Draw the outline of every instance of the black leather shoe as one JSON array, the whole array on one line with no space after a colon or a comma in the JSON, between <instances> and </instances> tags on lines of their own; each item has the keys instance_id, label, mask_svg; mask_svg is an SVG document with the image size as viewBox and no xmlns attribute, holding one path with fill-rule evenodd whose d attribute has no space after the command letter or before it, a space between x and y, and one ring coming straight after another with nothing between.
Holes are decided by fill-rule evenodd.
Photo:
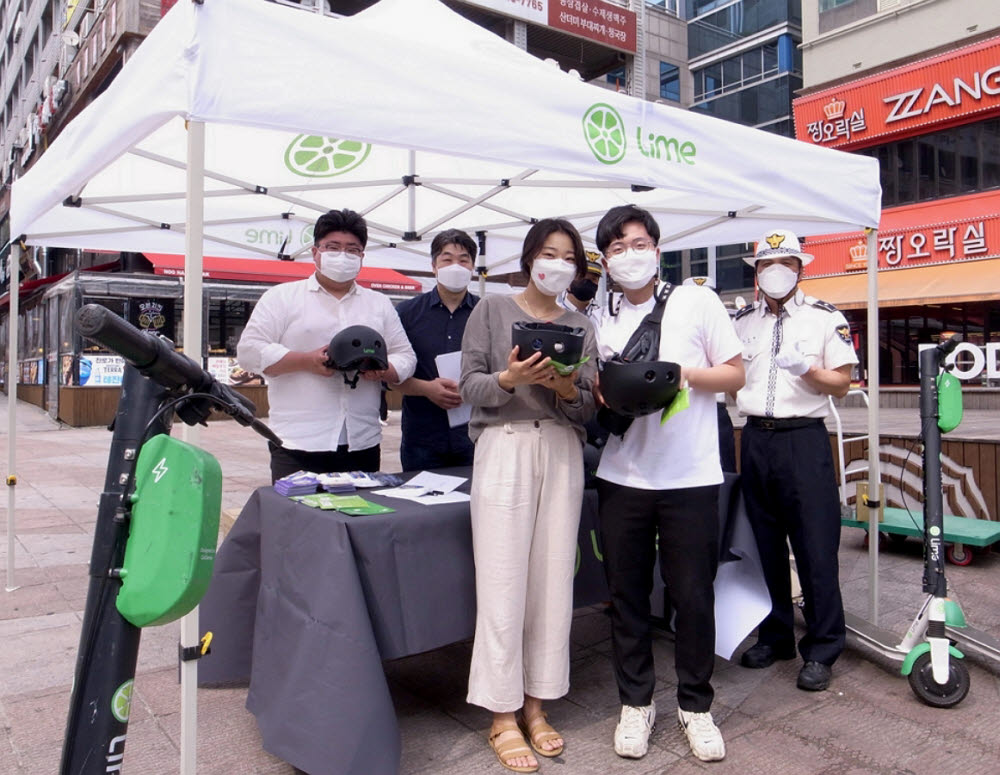
<instances>
[{"instance_id":1,"label":"black leather shoe","mask_svg":"<svg viewBox=\"0 0 1000 775\"><path fill-rule=\"evenodd\" d=\"M757 643L742 654L740 660L740 664L744 667L756 669L766 668L773 664L776 660L789 660L795 658L795 653L794 648L786 650L777 649L767 644L761 643Z\"/></svg>"},{"instance_id":2,"label":"black leather shoe","mask_svg":"<svg viewBox=\"0 0 1000 775\"><path fill-rule=\"evenodd\" d=\"M807 661L800 670L797 680L797 688L808 691L821 691L827 689L830 683L832 671L830 666L814 661Z\"/></svg>"}]
</instances>

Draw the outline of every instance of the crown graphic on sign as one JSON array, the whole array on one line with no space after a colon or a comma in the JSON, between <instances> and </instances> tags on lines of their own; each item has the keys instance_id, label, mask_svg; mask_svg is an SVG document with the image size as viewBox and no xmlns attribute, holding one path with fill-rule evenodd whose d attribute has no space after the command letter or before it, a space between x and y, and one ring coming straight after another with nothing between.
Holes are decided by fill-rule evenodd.
<instances>
[{"instance_id":1,"label":"crown graphic on sign","mask_svg":"<svg viewBox=\"0 0 1000 775\"><path fill-rule=\"evenodd\" d=\"M851 247L849 250L850 257L853 262L867 261L867 244L863 241L859 240L857 244Z\"/></svg>"},{"instance_id":2,"label":"crown graphic on sign","mask_svg":"<svg viewBox=\"0 0 1000 775\"><path fill-rule=\"evenodd\" d=\"M824 112L827 118L831 120L842 117L845 111L846 103L844 100L839 100L834 96L823 108Z\"/></svg>"}]
</instances>

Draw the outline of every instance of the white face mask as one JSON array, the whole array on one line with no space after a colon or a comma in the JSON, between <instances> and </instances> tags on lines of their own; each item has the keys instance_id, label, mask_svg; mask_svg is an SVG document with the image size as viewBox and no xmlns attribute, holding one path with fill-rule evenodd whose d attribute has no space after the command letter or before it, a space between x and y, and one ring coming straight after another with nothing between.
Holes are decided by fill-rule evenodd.
<instances>
[{"instance_id":1,"label":"white face mask","mask_svg":"<svg viewBox=\"0 0 1000 775\"><path fill-rule=\"evenodd\" d=\"M778 300L784 299L795 287L798 281L798 273L790 268L782 264L772 264L761 270L758 274L758 285L765 294L773 299Z\"/></svg>"},{"instance_id":2,"label":"white face mask","mask_svg":"<svg viewBox=\"0 0 1000 775\"><path fill-rule=\"evenodd\" d=\"M645 286L658 273L659 255L655 249L640 251L629 248L623 253L608 260L609 273L616 283L625 289L636 290Z\"/></svg>"},{"instance_id":3,"label":"white face mask","mask_svg":"<svg viewBox=\"0 0 1000 775\"><path fill-rule=\"evenodd\" d=\"M535 258L531 268L531 278L536 288L546 296L555 296L567 290L577 274L577 268L575 264L561 259L551 259Z\"/></svg>"},{"instance_id":4,"label":"white face mask","mask_svg":"<svg viewBox=\"0 0 1000 775\"><path fill-rule=\"evenodd\" d=\"M469 268L460 264L450 264L440 267L437 271L437 281L446 289L453 292L458 292L466 290L472 277L472 270Z\"/></svg>"},{"instance_id":5,"label":"white face mask","mask_svg":"<svg viewBox=\"0 0 1000 775\"><path fill-rule=\"evenodd\" d=\"M322 252L320 256L320 272L331 281L339 283L349 282L355 279L360 271L362 258L358 256L354 256L341 252Z\"/></svg>"}]
</instances>

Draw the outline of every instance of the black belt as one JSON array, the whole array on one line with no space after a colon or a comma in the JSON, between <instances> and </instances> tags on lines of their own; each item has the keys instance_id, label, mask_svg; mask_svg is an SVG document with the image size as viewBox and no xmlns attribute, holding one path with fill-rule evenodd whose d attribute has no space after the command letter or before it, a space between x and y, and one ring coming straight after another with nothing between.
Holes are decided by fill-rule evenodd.
<instances>
[{"instance_id":1,"label":"black belt","mask_svg":"<svg viewBox=\"0 0 1000 775\"><path fill-rule=\"evenodd\" d=\"M818 424L823 424L823 418L771 418L755 416L748 416L747 420L747 424L753 427L761 429L777 431L782 430L789 430L803 428Z\"/></svg>"}]
</instances>

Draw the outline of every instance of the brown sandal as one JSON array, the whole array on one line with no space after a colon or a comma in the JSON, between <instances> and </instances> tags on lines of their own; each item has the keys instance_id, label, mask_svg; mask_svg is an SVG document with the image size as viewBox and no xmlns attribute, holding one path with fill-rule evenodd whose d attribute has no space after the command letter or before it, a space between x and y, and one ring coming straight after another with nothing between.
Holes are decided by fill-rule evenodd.
<instances>
[{"instance_id":1,"label":"brown sandal","mask_svg":"<svg viewBox=\"0 0 1000 775\"><path fill-rule=\"evenodd\" d=\"M539 767L537 763L533 766L516 766L507 762L519 757L530 756L532 752L521 733L520 728L515 724L509 724L492 731L488 738L490 746L494 751L501 765L512 771L520 773L533 773L538 771ZM509 732L517 733L517 738L510 737L502 742L498 737Z\"/></svg>"},{"instance_id":2,"label":"brown sandal","mask_svg":"<svg viewBox=\"0 0 1000 775\"><path fill-rule=\"evenodd\" d=\"M561 744L558 748L550 749L543 747L544 743L557 739L562 739L562 735L555 730L547 721L547 713L541 712L529 719L521 715L519 722L521 729L527 737L532 747L537 754L550 758L558 756L563 752L565 746Z\"/></svg>"}]
</instances>

